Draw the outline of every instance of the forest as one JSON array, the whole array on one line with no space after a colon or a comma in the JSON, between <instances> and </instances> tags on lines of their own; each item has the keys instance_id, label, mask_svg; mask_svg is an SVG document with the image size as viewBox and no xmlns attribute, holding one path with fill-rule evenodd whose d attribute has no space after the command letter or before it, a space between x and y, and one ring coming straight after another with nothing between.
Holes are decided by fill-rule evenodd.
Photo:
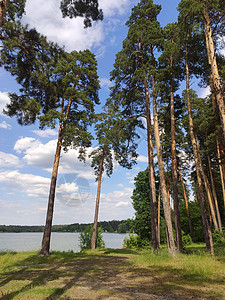
<instances>
[{"instance_id":1,"label":"forest","mask_svg":"<svg viewBox=\"0 0 225 300\"><path fill-rule=\"evenodd\" d=\"M117 220L113 220L111 221L102 221L98 222L98 226L102 228L104 232L105 232L114 233L112 232L124 233L129 232L130 228L129 226L129 222L127 220L115 221ZM23 226L19 225L15 226L11 225L11 226L0 225L0 232L12 232L16 233L23 232L43 232L44 230L44 226ZM84 231L86 227L87 227L93 224L86 224L74 223L76 224L60 225L53 225L52 228L52 232L82 232ZM125 223L125 227L124 229L124 225Z\"/></svg>"},{"instance_id":2,"label":"forest","mask_svg":"<svg viewBox=\"0 0 225 300\"><path fill-rule=\"evenodd\" d=\"M99 143L89 155L97 182L96 205L94 215L91 248L95 250L98 224L98 219L103 175L112 176L115 163L130 170L136 164L141 130L145 130L146 147L148 156L148 169L140 171L133 181L135 186L132 197L135 217L130 223L131 230L135 232L140 240L149 242L153 251L158 251L164 242L170 255L176 256L177 252L184 252L187 236L194 242L205 242L207 253L214 255L214 241L225 241L225 110L224 103L225 63L224 50L225 6L224 0L181 0L178 6L178 20L163 27L157 19L162 7L151 0L142 0L134 6L127 22L127 34L116 57L110 76L111 85L108 99L100 99L99 95L100 87L96 55L89 50L67 52L57 44L50 41L35 29L21 23L21 18L24 12L25 0L1 1L0 20L0 66L12 75L20 86L19 92L9 92L10 102L3 111L8 117L15 117L20 125L28 126L38 121L40 129L53 128L58 130L58 137L50 185L47 212L40 255L49 255L51 232L55 230L52 224L54 209L57 179L62 151L67 151L71 148L79 150L79 159L84 161L94 138ZM91 27L93 22L103 20L104 12L98 6L98 0L65 1L61 2L62 16L71 18L82 17L84 21L84 27ZM189 83L195 77L201 87L209 89L209 95L202 99ZM101 105L101 112L96 112L96 105Z\"/></svg>"}]
</instances>

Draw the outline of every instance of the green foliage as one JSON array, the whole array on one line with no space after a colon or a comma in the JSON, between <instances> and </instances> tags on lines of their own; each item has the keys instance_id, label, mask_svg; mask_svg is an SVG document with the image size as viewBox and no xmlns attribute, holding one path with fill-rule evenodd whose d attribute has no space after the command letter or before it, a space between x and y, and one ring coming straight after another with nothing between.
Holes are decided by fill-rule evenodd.
<instances>
[{"instance_id":1,"label":"green foliage","mask_svg":"<svg viewBox=\"0 0 225 300\"><path fill-rule=\"evenodd\" d=\"M91 226L87 226L83 232L82 231L79 238L80 244L80 246L81 250L90 249L91 249L91 241L92 237L93 225L89 225ZM97 232L96 244L96 248L104 248L105 246L105 244L102 237L103 230L102 227L98 227Z\"/></svg>"},{"instance_id":2,"label":"green foliage","mask_svg":"<svg viewBox=\"0 0 225 300\"><path fill-rule=\"evenodd\" d=\"M217 244L225 244L225 227L224 229L223 227L221 232L218 230L214 230L212 234L214 243Z\"/></svg>"},{"instance_id":3,"label":"green foliage","mask_svg":"<svg viewBox=\"0 0 225 300\"><path fill-rule=\"evenodd\" d=\"M124 238L123 247L124 248L137 248L150 247L151 244L149 240L147 239L140 239L142 238L138 235L136 235L130 234L128 239L127 237Z\"/></svg>"},{"instance_id":4,"label":"green foliage","mask_svg":"<svg viewBox=\"0 0 225 300\"><path fill-rule=\"evenodd\" d=\"M185 234L182 230L182 239L183 245L184 247L192 244L192 240L190 234Z\"/></svg>"},{"instance_id":5,"label":"green foliage","mask_svg":"<svg viewBox=\"0 0 225 300\"><path fill-rule=\"evenodd\" d=\"M118 229L118 233L126 233L127 231L127 227L126 223L121 223L120 225L119 223Z\"/></svg>"},{"instance_id":6,"label":"green foliage","mask_svg":"<svg viewBox=\"0 0 225 300\"><path fill-rule=\"evenodd\" d=\"M95 21L99 20L103 20L103 14L102 10L98 8L98 0L78 0L80 1L74 0L63 0L61 1L61 5L60 7L64 18L65 17L71 17L69 18L78 17L84 17L84 24L85 28L93 26L91 20Z\"/></svg>"}]
</instances>

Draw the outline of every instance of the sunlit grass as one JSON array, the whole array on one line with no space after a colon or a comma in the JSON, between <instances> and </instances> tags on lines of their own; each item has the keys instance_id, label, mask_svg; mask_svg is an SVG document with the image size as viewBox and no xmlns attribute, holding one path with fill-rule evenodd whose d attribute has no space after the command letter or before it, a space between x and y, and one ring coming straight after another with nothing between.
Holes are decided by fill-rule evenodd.
<instances>
[{"instance_id":1,"label":"sunlit grass","mask_svg":"<svg viewBox=\"0 0 225 300\"><path fill-rule=\"evenodd\" d=\"M153 253L151 249L106 249L93 251L88 250L81 253L65 252L52 252L50 256L46 257L42 257L38 256L38 252L8 252L4 253L0 252L0 299L46 299L51 296L54 299L67 299L75 299L72 295L85 293L87 299L96 299L102 295L110 295L120 297L117 289L113 290L111 284L105 285L105 281L112 281L112 285L117 280L116 286L121 284L120 289L121 295L126 295L127 291L127 286L133 287L141 293L143 288L149 293L170 294L176 293L190 295L196 300L199 296L212 299L225 299L225 246L219 246L215 247L215 256L212 257L206 253L204 245L192 245L185 249L185 254L179 254L175 257L170 256L164 246L160 251Z\"/></svg>"}]
</instances>

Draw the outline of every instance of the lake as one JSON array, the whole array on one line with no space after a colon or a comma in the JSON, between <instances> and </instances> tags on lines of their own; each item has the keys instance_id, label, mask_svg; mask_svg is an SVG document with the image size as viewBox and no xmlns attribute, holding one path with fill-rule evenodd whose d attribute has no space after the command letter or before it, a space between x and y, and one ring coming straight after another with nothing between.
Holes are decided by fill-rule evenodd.
<instances>
[{"instance_id":1,"label":"lake","mask_svg":"<svg viewBox=\"0 0 225 300\"><path fill-rule=\"evenodd\" d=\"M0 251L17 251L15 252L24 251L35 251L40 250L43 233L0 233ZM53 232L51 238L51 251L69 251L71 250L75 252L80 252L79 241L79 237L80 233L59 233ZM123 247L123 240L128 234L107 233L103 233L102 235L106 246L106 248L110 248L115 249Z\"/></svg>"}]
</instances>

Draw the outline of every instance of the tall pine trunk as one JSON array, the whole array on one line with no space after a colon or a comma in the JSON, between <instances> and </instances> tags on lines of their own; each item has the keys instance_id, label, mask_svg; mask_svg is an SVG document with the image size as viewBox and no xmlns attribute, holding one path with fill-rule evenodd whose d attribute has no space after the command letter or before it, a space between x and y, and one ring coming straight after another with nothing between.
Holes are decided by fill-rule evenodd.
<instances>
[{"instance_id":1,"label":"tall pine trunk","mask_svg":"<svg viewBox=\"0 0 225 300\"><path fill-rule=\"evenodd\" d=\"M222 163L220 149L220 145L218 137L216 137L216 139L217 155L219 167L221 180L222 192L223 196L224 206L225 208L225 190L224 173L224 169ZM212 74L210 74L210 85L212 100L213 110L215 114L216 112L218 107L216 101L216 93L213 82ZM217 123L216 125L218 125ZM219 220L218 221L219 223Z\"/></svg>"},{"instance_id":2,"label":"tall pine trunk","mask_svg":"<svg viewBox=\"0 0 225 300\"><path fill-rule=\"evenodd\" d=\"M225 209L225 182L224 177L225 179L224 172L224 171L221 158L221 154L218 139L217 141L217 154L219 165L220 172L221 182L223 195L224 207Z\"/></svg>"},{"instance_id":3,"label":"tall pine trunk","mask_svg":"<svg viewBox=\"0 0 225 300\"><path fill-rule=\"evenodd\" d=\"M165 221L167 236L167 243L168 251L174 256L176 255L175 242L174 244L173 230L171 217L168 197L166 185L165 174L163 163L162 151L161 147L159 131L158 117L157 108L157 99L155 87L155 80L153 75L152 80L152 85L153 107L154 127L156 146L159 171L160 178L161 192L163 205Z\"/></svg>"},{"instance_id":4,"label":"tall pine trunk","mask_svg":"<svg viewBox=\"0 0 225 300\"><path fill-rule=\"evenodd\" d=\"M57 178L59 165L60 157L62 146L62 141L63 139L61 135L63 129L65 128L66 124L69 114L72 102L72 98L71 100L70 98L66 113L66 115L63 122L61 121L59 125L58 139L57 144L52 174L50 187L48 205L46 219L45 227L43 236L42 241L42 247L40 251L40 255L45 255L45 256L49 255L52 226L54 207L55 195ZM63 113L64 104L64 100L62 100L61 109L61 113Z\"/></svg>"},{"instance_id":5,"label":"tall pine trunk","mask_svg":"<svg viewBox=\"0 0 225 300\"><path fill-rule=\"evenodd\" d=\"M197 136L195 135L196 142L198 153L199 162L201 167L203 179L205 187L206 192L207 194L209 205L210 210L213 223L216 230L218 230L218 224L215 211L213 200L213 197L209 182L206 174L205 170L200 153L199 141L198 140Z\"/></svg>"},{"instance_id":6,"label":"tall pine trunk","mask_svg":"<svg viewBox=\"0 0 225 300\"><path fill-rule=\"evenodd\" d=\"M173 188L174 212L175 225L176 237L176 243L177 249L179 252L183 252L182 234L181 230L180 211L178 193L178 184L177 163L176 142L175 120L175 115L174 98L173 85L171 81L170 88L171 88L170 93L170 98L171 126L171 140L172 160L172 168ZM173 63L172 56L170 65L172 67Z\"/></svg>"},{"instance_id":7,"label":"tall pine trunk","mask_svg":"<svg viewBox=\"0 0 225 300\"><path fill-rule=\"evenodd\" d=\"M150 194L151 216L151 223L152 245L152 249L155 250L159 249L160 242L159 239L158 234L157 213L156 189L155 184L154 164L153 149L152 127L151 120L150 104L149 95L149 91L148 84L146 78L144 79L145 95L146 112L147 126L147 131L148 153L148 158L149 178Z\"/></svg>"},{"instance_id":8,"label":"tall pine trunk","mask_svg":"<svg viewBox=\"0 0 225 300\"><path fill-rule=\"evenodd\" d=\"M188 203L185 187L181 171L180 166L178 166L179 173L180 177L181 184L182 186L183 194L185 202L186 210L188 218L188 221L190 233L190 234L193 241L193 228L191 220L189 208Z\"/></svg>"},{"instance_id":9,"label":"tall pine trunk","mask_svg":"<svg viewBox=\"0 0 225 300\"><path fill-rule=\"evenodd\" d=\"M211 160L209 154L207 155L208 161L209 171L211 183L212 189L215 205L217 218L219 230L222 231L222 225L220 213L219 209L217 196L215 187L214 180L212 172Z\"/></svg>"},{"instance_id":10,"label":"tall pine trunk","mask_svg":"<svg viewBox=\"0 0 225 300\"><path fill-rule=\"evenodd\" d=\"M220 78L217 63L214 46L214 42L213 40L211 27L209 14L208 9L209 8L205 7L204 12L204 19L205 35L206 43L208 58L209 63L211 67L211 71L213 86L214 86L216 99L219 110L223 133L225 139L225 108L223 96L222 92Z\"/></svg>"},{"instance_id":11,"label":"tall pine trunk","mask_svg":"<svg viewBox=\"0 0 225 300\"><path fill-rule=\"evenodd\" d=\"M9 3L9 0L3 0L1 1L0 2L0 29L2 26L3 22L6 15L7 8Z\"/></svg>"},{"instance_id":12,"label":"tall pine trunk","mask_svg":"<svg viewBox=\"0 0 225 300\"><path fill-rule=\"evenodd\" d=\"M102 157L100 165L98 181L98 186L97 190L96 203L95 212L93 228L92 235L91 245L91 249L95 249L96 248L97 230L98 217L99 211L100 196L101 190L101 184L103 172L104 156L104 151L103 149Z\"/></svg>"},{"instance_id":13,"label":"tall pine trunk","mask_svg":"<svg viewBox=\"0 0 225 300\"><path fill-rule=\"evenodd\" d=\"M160 245L160 197L161 199L160 194L160 187L159 185L158 198L158 235L159 247Z\"/></svg>"},{"instance_id":14,"label":"tall pine trunk","mask_svg":"<svg viewBox=\"0 0 225 300\"><path fill-rule=\"evenodd\" d=\"M196 141L194 134L194 130L192 114L191 107L190 98L189 79L189 75L188 54L188 48L186 44L186 49L185 53L186 57L185 62L186 60L186 95L188 114L189 124L190 136L192 144L193 150L196 169L197 178L199 189L199 193L201 212L203 224L206 247L207 251L213 255L214 253L213 243L212 236L211 228L210 228L207 217L206 204L204 193L203 185L201 177L201 172Z\"/></svg>"}]
</instances>

